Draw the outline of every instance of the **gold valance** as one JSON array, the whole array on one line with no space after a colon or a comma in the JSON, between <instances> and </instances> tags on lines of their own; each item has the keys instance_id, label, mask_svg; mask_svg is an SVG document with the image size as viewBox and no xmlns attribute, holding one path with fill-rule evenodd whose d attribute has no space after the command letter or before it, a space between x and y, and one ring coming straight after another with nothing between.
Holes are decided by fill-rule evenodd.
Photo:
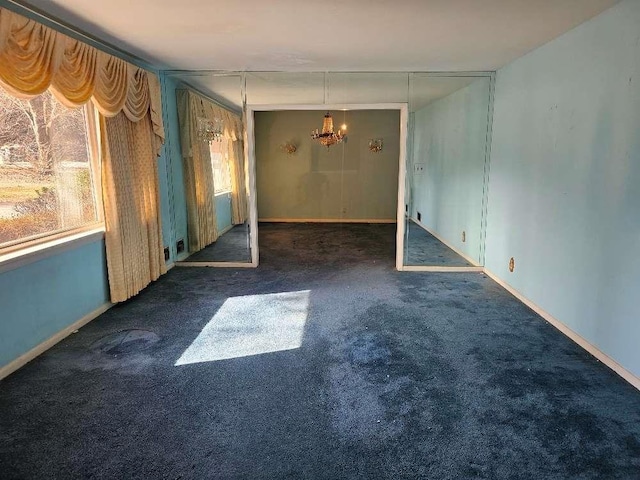
<instances>
[{"instance_id":1,"label":"gold valance","mask_svg":"<svg viewBox=\"0 0 640 480\"><path fill-rule=\"evenodd\" d=\"M237 141L242 140L242 134L243 130L241 116L225 108L223 108L204 98L197 95L196 96L201 104L203 116L209 120L218 119L222 121L223 127L223 133L224 137L232 141Z\"/></svg>"},{"instance_id":2,"label":"gold valance","mask_svg":"<svg viewBox=\"0 0 640 480\"><path fill-rule=\"evenodd\" d=\"M221 107L210 100L191 90L186 90L183 94L186 103L193 112L196 112L197 119L201 117L212 121L216 119L221 121L223 126L223 136L228 139L235 142L243 139L243 130L242 119L240 115L226 108Z\"/></svg>"},{"instance_id":3,"label":"gold valance","mask_svg":"<svg viewBox=\"0 0 640 480\"><path fill-rule=\"evenodd\" d=\"M39 23L6 9L0 8L0 83L15 96L22 98L32 98L46 91L49 87L59 101L69 107L79 107L91 99L103 116L113 117L122 111L131 122L139 122L149 111L155 134L161 142L164 138L164 130L162 122L160 88L157 76L153 74Z\"/></svg>"}]
</instances>

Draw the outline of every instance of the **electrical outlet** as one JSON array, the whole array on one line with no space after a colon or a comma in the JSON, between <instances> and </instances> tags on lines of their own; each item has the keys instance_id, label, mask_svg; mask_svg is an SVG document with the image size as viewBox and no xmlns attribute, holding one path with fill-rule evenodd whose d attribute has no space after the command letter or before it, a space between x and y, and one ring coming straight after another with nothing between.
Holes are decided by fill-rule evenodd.
<instances>
[{"instance_id":1,"label":"electrical outlet","mask_svg":"<svg viewBox=\"0 0 640 480\"><path fill-rule=\"evenodd\" d=\"M417 220L420 221L421 221L421 213L419 212L417 212Z\"/></svg>"},{"instance_id":2,"label":"electrical outlet","mask_svg":"<svg viewBox=\"0 0 640 480\"><path fill-rule=\"evenodd\" d=\"M463 243L466 242L466 233L464 230L462 233L462 241Z\"/></svg>"},{"instance_id":3,"label":"electrical outlet","mask_svg":"<svg viewBox=\"0 0 640 480\"><path fill-rule=\"evenodd\" d=\"M164 260L167 261L170 259L170 252L169 247L164 247Z\"/></svg>"},{"instance_id":4,"label":"electrical outlet","mask_svg":"<svg viewBox=\"0 0 640 480\"><path fill-rule=\"evenodd\" d=\"M405 213L408 213L409 209L408 205L406 203L405 205Z\"/></svg>"},{"instance_id":5,"label":"electrical outlet","mask_svg":"<svg viewBox=\"0 0 640 480\"><path fill-rule=\"evenodd\" d=\"M508 267L510 272L513 272L515 268L515 261L513 257L511 257L509 261L509 263Z\"/></svg>"},{"instance_id":6,"label":"electrical outlet","mask_svg":"<svg viewBox=\"0 0 640 480\"><path fill-rule=\"evenodd\" d=\"M185 240L181 239L177 241L176 246L177 253L180 253L184 251L185 249L184 241Z\"/></svg>"},{"instance_id":7,"label":"electrical outlet","mask_svg":"<svg viewBox=\"0 0 640 480\"><path fill-rule=\"evenodd\" d=\"M426 165L423 163L417 163L415 164L414 165L414 174L418 175L424 173Z\"/></svg>"}]
</instances>

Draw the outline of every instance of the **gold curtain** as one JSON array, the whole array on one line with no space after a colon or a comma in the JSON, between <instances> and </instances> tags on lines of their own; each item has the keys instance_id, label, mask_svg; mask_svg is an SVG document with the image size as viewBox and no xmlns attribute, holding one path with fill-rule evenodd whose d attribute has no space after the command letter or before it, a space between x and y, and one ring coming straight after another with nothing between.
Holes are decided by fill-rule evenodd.
<instances>
[{"instance_id":1,"label":"gold curtain","mask_svg":"<svg viewBox=\"0 0 640 480\"><path fill-rule=\"evenodd\" d=\"M234 225L241 224L247 219L247 202L243 142L243 125L241 117L237 114L191 92L192 96L198 98L202 103L202 112L204 117L210 119L216 118L221 120L223 124L223 135L229 142L229 150L228 148L230 166L232 187L231 196L231 204L232 222Z\"/></svg>"},{"instance_id":2,"label":"gold curtain","mask_svg":"<svg viewBox=\"0 0 640 480\"><path fill-rule=\"evenodd\" d=\"M157 149L164 141L164 129L162 123L160 91L157 77L120 59L98 50L91 46L62 34L37 22L6 9L0 8L0 84L18 98L33 98L50 88L59 101L69 107L79 107L91 99L103 116L112 117L123 111L131 122L141 121L150 110L153 130L158 139L153 141Z\"/></svg>"},{"instance_id":3,"label":"gold curtain","mask_svg":"<svg viewBox=\"0 0 640 480\"><path fill-rule=\"evenodd\" d=\"M247 191L245 170L243 142L241 139L234 141L230 141L229 155L232 186L231 199L232 224L236 225L244 223L247 218Z\"/></svg>"},{"instance_id":4,"label":"gold curtain","mask_svg":"<svg viewBox=\"0 0 640 480\"><path fill-rule=\"evenodd\" d=\"M109 281L112 303L123 301L136 294L166 271L163 252L157 166L155 159L155 142L150 118L147 114L138 122L131 122L125 113L121 113L110 119L100 115L100 126L102 141L102 182L106 229L105 238Z\"/></svg>"},{"instance_id":5,"label":"gold curtain","mask_svg":"<svg viewBox=\"0 0 640 480\"><path fill-rule=\"evenodd\" d=\"M213 173L209 144L197 136L198 118L213 118L208 113L205 99L187 90L177 90L177 96L178 112L183 163L184 179L187 207L187 220L189 244L189 253L195 253L218 239L215 203L215 193Z\"/></svg>"}]
</instances>

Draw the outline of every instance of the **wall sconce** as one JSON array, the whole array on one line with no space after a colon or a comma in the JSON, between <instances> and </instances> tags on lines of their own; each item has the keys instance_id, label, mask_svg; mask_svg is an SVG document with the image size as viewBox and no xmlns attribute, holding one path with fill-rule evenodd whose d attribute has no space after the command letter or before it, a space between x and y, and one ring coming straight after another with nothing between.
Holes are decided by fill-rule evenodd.
<instances>
[{"instance_id":1,"label":"wall sconce","mask_svg":"<svg viewBox=\"0 0 640 480\"><path fill-rule=\"evenodd\" d=\"M375 153L382 151L383 147L383 140L381 139L371 139L369 143L369 148L370 152Z\"/></svg>"},{"instance_id":2,"label":"wall sconce","mask_svg":"<svg viewBox=\"0 0 640 480\"><path fill-rule=\"evenodd\" d=\"M281 145L280 149L289 155L290 155L296 152L298 147L294 144L289 142L284 143L286 144Z\"/></svg>"}]
</instances>

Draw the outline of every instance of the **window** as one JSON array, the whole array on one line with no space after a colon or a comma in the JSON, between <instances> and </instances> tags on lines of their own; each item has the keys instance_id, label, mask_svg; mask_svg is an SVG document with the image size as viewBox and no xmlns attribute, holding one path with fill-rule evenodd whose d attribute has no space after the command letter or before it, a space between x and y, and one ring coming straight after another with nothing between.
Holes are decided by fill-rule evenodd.
<instances>
[{"instance_id":1,"label":"window","mask_svg":"<svg viewBox=\"0 0 640 480\"><path fill-rule=\"evenodd\" d=\"M229 192L232 190L229 156L229 151L230 143L228 139L224 138L220 141L214 141L210 143L210 153L214 178L214 190L216 195Z\"/></svg>"},{"instance_id":2,"label":"window","mask_svg":"<svg viewBox=\"0 0 640 480\"><path fill-rule=\"evenodd\" d=\"M0 249L21 244L64 232L76 232L79 228L97 224L100 219L96 200L94 171L89 147L87 115L88 109L82 108L70 109L61 104L48 91L30 100L22 100L14 97L0 87Z\"/></svg>"}]
</instances>

